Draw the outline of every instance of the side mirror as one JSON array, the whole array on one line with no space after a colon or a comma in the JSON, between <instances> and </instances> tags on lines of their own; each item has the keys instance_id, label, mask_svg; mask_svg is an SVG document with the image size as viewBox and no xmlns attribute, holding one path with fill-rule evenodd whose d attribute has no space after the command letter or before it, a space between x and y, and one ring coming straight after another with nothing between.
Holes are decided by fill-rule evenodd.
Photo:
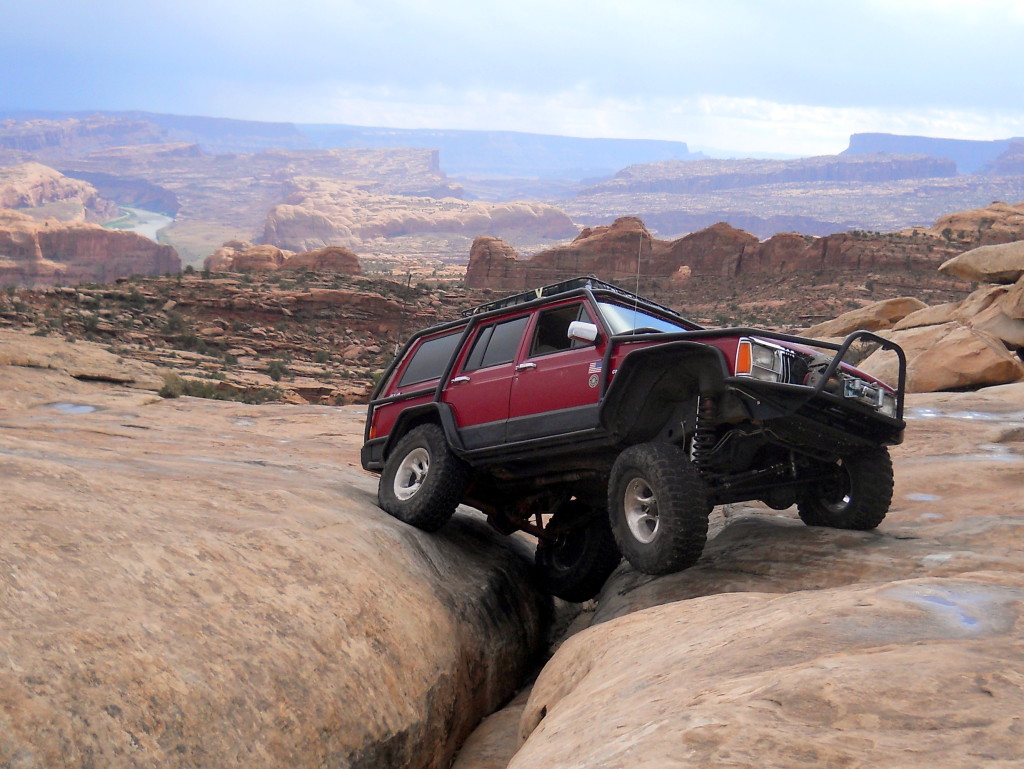
<instances>
[{"instance_id":1,"label":"side mirror","mask_svg":"<svg viewBox=\"0 0 1024 769\"><path fill-rule=\"evenodd\" d=\"M570 339L583 342L590 343L594 342L597 338L599 333L598 327L594 324L581 321L574 321L569 324L567 335Z\"/></svg>"}]
</instances>

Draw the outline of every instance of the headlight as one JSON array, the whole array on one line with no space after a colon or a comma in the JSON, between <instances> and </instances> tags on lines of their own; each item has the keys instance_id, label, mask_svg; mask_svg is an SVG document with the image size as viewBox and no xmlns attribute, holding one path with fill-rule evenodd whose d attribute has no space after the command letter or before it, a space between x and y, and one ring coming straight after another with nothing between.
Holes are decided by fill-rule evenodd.
<instances>
[{"instance_id":1,"label":"headlight","mask_svg":"<svg viewBox=\"0 0 1024 769\"><path fill-rule=\"evenodd\" d=\"M781 380L783 368L782 355L779 349L751 339L744 338L740 340L737 352L736 375L747 376L764 381L777 382Z\"/></svg>"}]
</instances>

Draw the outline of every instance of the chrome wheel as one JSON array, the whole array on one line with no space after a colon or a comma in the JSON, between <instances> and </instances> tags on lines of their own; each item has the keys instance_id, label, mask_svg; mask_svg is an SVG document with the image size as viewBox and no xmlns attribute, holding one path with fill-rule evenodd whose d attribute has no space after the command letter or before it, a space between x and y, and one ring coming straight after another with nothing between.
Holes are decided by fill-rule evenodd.
<instances>
[{"instance_id":1,"label":"chrome wheel","mask_svg":"<svg viewBox=\"0 0 1024 769\"><path fill-rule=\"evenodd\" d=\"M405 456L398 468L394 478L393 489L395 497L400 500L405 501L413 497L420 489L429 470L430 462L430 454L425 448L417 447Z\"/></svg>"},{"instance_id":2,"label":"chrome wheel","mask_svg":"<svg viewBox=\"0 0 1024 769\"><path fill-rule=\"evenodd\" d=\"M636 477L629 482L624 492L623 507L627 525L633 537L642 544L649 544L656 538L659 528L659 520L658 501L649 484L642 478Z\"/></svg>"}]
</instances>

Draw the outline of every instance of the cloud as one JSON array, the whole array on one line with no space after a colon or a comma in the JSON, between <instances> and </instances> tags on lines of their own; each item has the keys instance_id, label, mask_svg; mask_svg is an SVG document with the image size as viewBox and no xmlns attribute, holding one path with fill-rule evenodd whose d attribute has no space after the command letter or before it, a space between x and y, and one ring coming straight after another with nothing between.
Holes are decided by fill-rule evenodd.
<instances>
[{"instance_id":1,"label":"cloud","mask_svg":"<svg viewBox=\"0 0 1024 769\"><path fill-rule=\"evenodd\" d=\"M264 119L426 127L475 128L674 139L703 144L732 146L799 153L836 151L854 131L909 128L989 138L1019 124L1024 108L1010 83L1018 68L1018 42L1024 34L1024 5L1018 0L776 0L770 4L753 0L577 0L482 3L477 0L248 0L156 0L141 8L136 1L114 0L84 5L55 0L36 0L9 8L0 31L0 91L5 107L132 109Z\"/></svg>"}]
</instances>

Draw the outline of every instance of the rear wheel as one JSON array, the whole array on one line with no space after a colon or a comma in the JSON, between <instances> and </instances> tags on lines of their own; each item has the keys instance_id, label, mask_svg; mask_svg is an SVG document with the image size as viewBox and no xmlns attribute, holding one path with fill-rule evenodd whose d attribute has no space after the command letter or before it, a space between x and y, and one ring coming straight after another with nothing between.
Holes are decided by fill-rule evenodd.
<instances>
[{"instance_id":1,"label":"rear wheel","mask_svg":"<svg viewBox=\"0 0 1024 769\"><path fill-rule=\"evenodd\" d=\"M886 516L891 503L893 488L893 467L887 448L880 447L872 451L841 458L827 466L824 479L804 488L798 495L798 510L800 517L807 525L858 530L870 530L876 528Z\"/></svg>"},{"instance_id":2,"label":"rear wheel","mask_svg":"<svg viewBox=\"0 0 1024 769\"><path fill-rule=\"evenodd\" d=\"M609 526L608 519L603 510L591 508L576 500L571 500L562 505L554 514L545 528L553 538L540 541L536 549L535 564L545 587L555 596L571 602L580 602L594 598L621 559Z\"/></svg>"},{"instance_id":3,"label":"rear wheel","mask_svg":"<svg viewBox=\"0 0 1024 769\"><path fill-rule=\"evenodd\" d=\"M649 574L665 574L685 569L697 562L702 552L707 536L709 508L703 483L684 451L674 445L663 443L647 443L630 447L621 453L612 469L609 482L609 512L614 538L624 557L639 571Z\"/></svg>"},{"instance_id":4,"label":"rear wheel","mask_svg":"<svg viewBox=\"0 0 1024 769\"><path fill-rule=\"evenodd\" d=\"M401 438L387 459L379 482L378 501L381 508L400 520L427 531L436 531L449 520L460 502L467 485L469 476L468 466L450 452L441 426L431 423L418 426Z\"/></svg>"}]
</instances>

